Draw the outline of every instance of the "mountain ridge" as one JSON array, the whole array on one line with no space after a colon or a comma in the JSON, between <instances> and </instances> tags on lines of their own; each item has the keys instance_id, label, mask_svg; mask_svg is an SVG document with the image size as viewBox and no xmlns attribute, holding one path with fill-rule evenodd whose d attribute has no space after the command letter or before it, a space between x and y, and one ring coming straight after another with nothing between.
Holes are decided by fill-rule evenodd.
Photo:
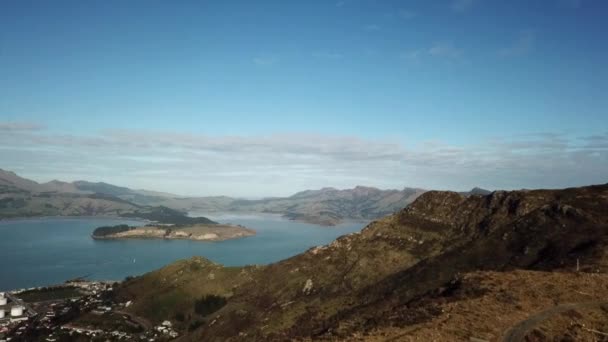
<instances>
[{"instance_id":1,"label":"mountain ridge","mask_svg":"<svg viewBox=\"0 0 608 342\"><path fill-rule=\"evenodd\" d=\"M448 289L474 285L469 281L461 286L462 276L480 271L476 277L536 277L533 272L548 272L555 278L564 277L576 283L576 272L580 259L580 272L608 273L608 184L556 190L497 191L487 195L464 196L458 193L433 191L423 194L411 205L394 214L372 222L360 232L340 237L330 244L316 247L294 257L248 272L251 278L224 292L213 292L228 297L226 306L203 321L201 327L186 333L179 341L318 340L365 340L364 336L381 336L386 331L415 334L409 327L431 321L443 313L436 311L438 293L445 298L452 296ZM145 281L137 278L123 284L118 294L132 293L130 287L146 288L145 282L167 276L162 269L146 276ZM134 298L143 316L147 306ZM462 319L474 319L467 311L460 313ZM554 292L571 293L570 289L557 287ZM488 333L496 337L503 332L490 329ZM146 297L162 290L147 289ZM465 340L449 333L450 340ZM179 290L179 286L173 290L165 289L167 295ZM460 288L462 293L479 290ZM206 294L191 289L196 296ZM466 331L469 337L476 332ZM203 271L198 277L207 277Z\"/></svg>"}]
</instances>

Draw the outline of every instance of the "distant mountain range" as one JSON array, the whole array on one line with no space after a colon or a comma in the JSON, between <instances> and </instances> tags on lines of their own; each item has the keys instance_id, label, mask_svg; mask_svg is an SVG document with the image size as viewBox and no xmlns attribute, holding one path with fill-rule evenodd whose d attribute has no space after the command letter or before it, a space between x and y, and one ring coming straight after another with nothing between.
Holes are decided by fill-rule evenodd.
<instances>
[{"instance_id":1,"label":"distant mountain range","mask_svg":"<svg viewBox=\"0 0 608 342\"><path fill-rule=\"evenodd\" d=\"M45 183L39 183L23 178L12 172L0 170L0 217L63 216L102 215L120 216L140 210L144 207L165 207L184 212L194 212L204 214L232 212L243 213L269 213L280 214L287 218L323 225L334 225L346 220L370 220L393 213L405 207L426 191L418 188L405 188L401 190L382 190L371 187L358 186L352 189L341 190L333 188L325 188L318 190L306 190L284 198L277 197L254 200L241 199L222 196L200 197L182 197L168 193L145 190L135 190L101 182L77 181L70 183L56 180ZM486 194L490 191L477 188L464 194Z\"/></svg>"},{"instance_id":2,"label":"distant mountain range","mask_svg":"<svg viewBox=\"0 0 608 342\"><path fill-rule=\"evenodd\" d=\"M143 208L139 205L107 194L79 190L75 184L57 181L53 181L41 184L21 177L12 172L0 170L0 218L48 216L122 216L123 214L136 212Z\"/></svg>"}]
</instances>

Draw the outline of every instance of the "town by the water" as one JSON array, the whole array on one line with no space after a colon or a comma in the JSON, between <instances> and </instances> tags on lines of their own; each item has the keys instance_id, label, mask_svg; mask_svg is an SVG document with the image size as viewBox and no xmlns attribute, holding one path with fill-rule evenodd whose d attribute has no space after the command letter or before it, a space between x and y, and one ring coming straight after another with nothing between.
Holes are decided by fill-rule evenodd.
<instances>
[{"instance_id":1,"label":"town by the water","mask_svg":"<svg viewBox=\"0 0 608 342\"><path fill-rule=\"evenodd\" d=\"M171 321L165 321L156 327L146 320L123 311L131 305L130 301L122 303L113 302L111 294L118 282L90 281L76 279L57 286L21 289L0 293L0 342L37 341L59 342L64 341L135 341L168 341L176 338L180 335L173 329Z\"/></svg>"}]
</instances>

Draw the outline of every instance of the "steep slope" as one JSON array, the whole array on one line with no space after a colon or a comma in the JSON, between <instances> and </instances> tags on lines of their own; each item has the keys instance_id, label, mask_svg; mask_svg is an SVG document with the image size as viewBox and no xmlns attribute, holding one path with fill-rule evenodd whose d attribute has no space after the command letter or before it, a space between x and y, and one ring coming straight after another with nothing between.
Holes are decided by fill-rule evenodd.
<instances>
[{"instance_id":1,"label":"steep slope","mask_svg":"<svg viewBox=\"0 0 608 342\"><path fill-rule=\"evenodd\" d=\"M608 184L575 189L497 192L487 196L465 196L447 192L428 192L399 213L370 224L360 233L340 238L328 246L314 248L305 253L261 269L252 280L238 287L224 308L208 318L204 326L186 336L183 340L199 341L297 339L345 339L402 324L414 324L401 318L415 313L407 306L443 287L449 287L462 273L480 270L509 270L522 268L549 271L574 269L579 261L584 271L605 271L608 267L605 249L608 245Z\"/></svg>"},{"instance_id":2,"label":"steep slope","mask_svg":"<svg viewBox=\"0 0 608 342\"><path fill-rule=\"evenodd\" d=\"M115 198L105 197L98 195L86 195L63 193L59 194L41 193L25 193L13 193L0 195L0 218L36 217L45 216L122 216L123 214L135 212L140 209L140 206Z\"/></svg>"},{"instance_id":3,"label":"steep slope","mask_svg":"<svg viewBox=\"0 0 608 342\"><path fill-rule=\"evenodd\" d=\"M149 197L161 199L178 197L177 195L168 193L145 190L135 190L125 187L118 186L102 182L90 182L81 180L71 183L77 190L94 193L104 194L121 198L127 200L140 197L142 199Z\"/></svg>"},{"instance_id":4,"label":"steep slope","mask_svg":"<svg viewBox=\"0 0 608 342\"><path fill-rule=\"evenodd\" d=\"M103 182L99 182L95 183L86 181L76 181L72 183L77 189L94 193L98 193L103 194L119 197L125 195L129 195L133 193L133 190L125 187L121 187L109 184Z\"/></svg>"},{"instance_id":5,"label":"steep slope","mask_svg":"<svg viewBox=\"0 0 608 342\"><path fill-rule=\"evenodd\" d=\"M86 194L91 194L95 192L84 191L77 188L73 183L69 183L55 180L49 182L40 184L40 191L47 192L67 193Z\"/></svg>"},{"instance_id":6,"label":"steep slope","mask_svg":"<svg viewBox=\"0 0 608 342\"><path fill-rule=\"evenodd\" d=\"M41 184L18 176L12 172L0 170L0 219L9 218L51 216L108 216L141 218L166 223L182 225L193 224L215 224L215 222L203 217L189 217L182 211L160 206L140 205L121 197L138 196L139 191L114 186L109 184L81 182L69 183L56 180Z\"/></svg>"},{"instance_id":7,"label":"steep slope","mask_svg":"<svg viewBox=\"0 0 608 342\"><path fill-rule=\"evenodd\" d=\"M20 177L13 172L0 169L0 193L17 192L28 192L37 191L40 185L33 181Z\"/></svg>"}]
</instances>

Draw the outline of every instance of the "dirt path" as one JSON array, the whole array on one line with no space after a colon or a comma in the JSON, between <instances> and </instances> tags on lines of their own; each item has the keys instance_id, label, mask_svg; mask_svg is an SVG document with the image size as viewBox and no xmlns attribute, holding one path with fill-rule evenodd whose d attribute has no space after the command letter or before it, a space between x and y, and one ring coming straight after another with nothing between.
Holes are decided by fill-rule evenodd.
<instances>
[{"instance_id":1,"label":"dirt path","mask_svg":"<svg viewBox=\"0 0 608 342\"><path fill-rule=\"evenodd\" d=\"M559 305L533 315L517 324L508 330L504 336L503 342L518 342L523 341L527 333L539 324L557 314L573 309L584 309L600 307L601 305L608 304L608 302L589 301L591 302L585 302Z\"/></svg>"},{"instance_id":2,"label":"dirt path","mask_svg":"<svg viewBox=\"0 0 608 342\"><path fill-rule=\"evenodd\" d=\"M149 321L146 319L125 311L115 311L115 313L125 315L129 317L133 322L135 322L144 328L145 331L149 330L153 328L153 324Z\"/></svg>"}]
</instances>

